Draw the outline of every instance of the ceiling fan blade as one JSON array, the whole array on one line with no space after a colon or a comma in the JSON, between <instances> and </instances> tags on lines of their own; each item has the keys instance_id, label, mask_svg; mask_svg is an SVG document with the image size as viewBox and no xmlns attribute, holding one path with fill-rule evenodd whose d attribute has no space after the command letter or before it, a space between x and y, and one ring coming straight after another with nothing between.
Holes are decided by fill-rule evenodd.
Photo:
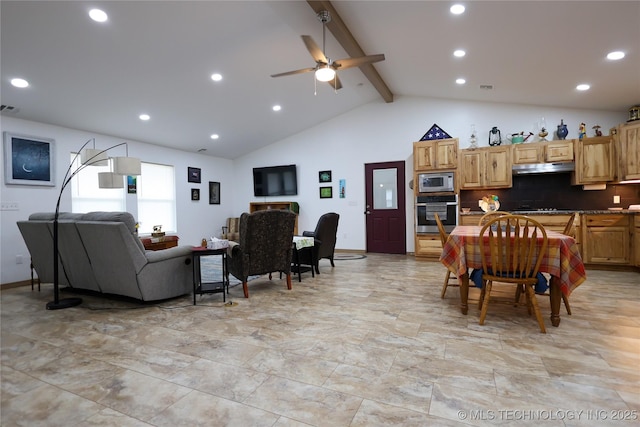
<instances>
[{"instance_id":1,"label":"ceiling fan blade","mask_svg":"<svg viewBox=\"0 0 640 427\"><path fill-rule=\"evenodd\" d=\"M302 69L291 71L271 75L271 77L278 77L291 75L300 74L313 71L317 68L305 68L303 69Z\"/></svg>"},{"instance_id":2,"label":"ceiling fan blade","mask_svg":"<svg viewBox=\"0 0 640 427\"><path fill-rule=\"evenodd\" d=\"M313 58L317 63L322 63L327 65L328 61L322 50L318 46L315 42L310 36L306 35L302 35L301 37L309 52Z\"/></svg>"},{"instance_id":3,"label":"ceiling fan blade","mask_svg":"<svg viewBox=\"0 0 640 427\"><path fill-rule=\"evenodd\" d=\"M334 89L334 90L338 90L342 88L342 86L341 82L339 78L336 73L336 75L335 78L326 82L331 85Z\"/></svg>"},{"instance_id":4,"label":"ceiling fan blade","mask_svg":"<svg viewBox=\"0 0 640 427\"><path fill-rule=\"evenodd\" d=\"M334 61L332 64L336 69L346 69L358 66L365 64L377 62L385 60L384 54L375 54L361 57L353 58L348 58Z\"/></svg>"}]
</instances>

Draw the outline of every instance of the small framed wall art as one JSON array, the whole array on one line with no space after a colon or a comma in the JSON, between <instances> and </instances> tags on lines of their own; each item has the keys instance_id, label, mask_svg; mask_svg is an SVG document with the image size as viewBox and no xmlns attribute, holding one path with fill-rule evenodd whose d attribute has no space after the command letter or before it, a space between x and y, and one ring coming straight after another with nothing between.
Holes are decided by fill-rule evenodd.
<instances>
[{"instance_id":1,"label":"small framed wall art","mask_svg":"<svg viewBox=\"0 0 640 427\"><path fill-rule=\"evenodd\" d=\"M209 204L220 204L220 182L209 182Z\"/></svg>"},{"instance_id":2,"label":"small framed wall art","mask_svg":"<svg viewBox=\"0 0 640 427\"><path fill-rule=\"evenodd\" d=\"M320 194L320 198L323 199L328 198L332 198L332 187L320 187L319 190Z\"/></svg>"},{"instance_id":3,"label":"small framed wall art","mask_svg":"<svg viewBox=\"0 0 640 427\"><path fill-rule=\"evenodd\" d=\"M332 182L332 172L329 170L325 170L327 171L319 171L319 182L322 183L328 183Z\"/></svg>"},{"instance_id":4,"label":"small framed wall art","mask_svg":"<svg viewBox=\"0 0 640 427\"><path fill-rule=\"evenodd\" d=\"M199 168L188 167L188 182L195 183L201 183L201 169Z\"/></svg>"},{"instance_id":5,"label":"small framed wall art","mask_svg":"<svg viewBox=\"0 0 640 427\"><path fill-rule=\"evenodd\" d=\"M196 188L192 188L191 191L191 200L194 201L199 201L200 199L200 189Z\"/></svg>"},{"instance_id":6,"label":"small framed wall art","mask_svg":"<svg viewBox=\"0 0 640 427\"><path fill-rule=\"evenodd\" d=\"M55 143L53 139L27 136L4 131L5 184L13 184L39 186L55 186Z\"/></svg>"}]
</instances>

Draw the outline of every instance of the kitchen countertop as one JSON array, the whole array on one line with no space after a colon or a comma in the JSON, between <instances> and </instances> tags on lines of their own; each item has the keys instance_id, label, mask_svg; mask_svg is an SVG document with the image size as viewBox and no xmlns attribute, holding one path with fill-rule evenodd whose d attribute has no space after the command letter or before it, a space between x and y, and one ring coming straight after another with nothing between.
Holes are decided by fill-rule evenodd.
<instances>
[{"instance_id":1,"label":"kitchen countertop","mask_svg":"<svg viewBox=\"0 0 640 427\"><path fill-rule=\"evenodd\" d=\"M602 209L600 210L544 210L540 211L536 210L524 211L508 211L515 214L528 215L569 215L577 211L580 214L640 214L640 210L627 210L629 209L615 210ZM467 213L460 212L460 216L480 216L486 213L482 211L471 211Z\"/></svg>"}]
</instances>

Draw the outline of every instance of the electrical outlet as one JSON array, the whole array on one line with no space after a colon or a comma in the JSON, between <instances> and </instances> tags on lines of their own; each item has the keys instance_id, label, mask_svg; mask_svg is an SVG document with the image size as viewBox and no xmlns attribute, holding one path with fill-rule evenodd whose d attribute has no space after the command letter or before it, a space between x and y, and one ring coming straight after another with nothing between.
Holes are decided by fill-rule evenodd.
<instances>
[{"instance_id":1,"label":"electrical outlet","mask_svg":"<svg viewBox=\"0 0 640 427\"><path fill-rule=\"evenodd\" d=\"M16 257L16 264L22 264L23 262L23 256L21 254L17 254Z\"/></svg>"},{"instance_id":2,"label":"electrical outlet","mask_svg":"<svg viewBox=\"0 0 640 427\"><path fill-rule=\"evenodd\" d=\"M616 204L620 204L620 196L618 195L614 195L613 198L613 203Z\"/></svg>"},{"instance_id":3,"label":"electrical outlet","mask_svg":"<svg viewBox=\"0 0 640 427\"><path fill-rule=\"evenodd\" d=\"M12 202L2 201L0 205L0 210L3 211L18 211L19 209L19 202Z\"/></svg>"}]
</instances>

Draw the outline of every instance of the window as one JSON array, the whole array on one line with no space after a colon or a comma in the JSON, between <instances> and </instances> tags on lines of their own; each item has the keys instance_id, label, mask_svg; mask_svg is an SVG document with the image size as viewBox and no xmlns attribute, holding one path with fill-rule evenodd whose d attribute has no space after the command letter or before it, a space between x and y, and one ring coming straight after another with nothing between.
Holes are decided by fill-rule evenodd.
<instances>
[{"instance_id":1,"label":"window","mask_svg":"<svg viewBox=\"0 0 640 427\"><path fill-rule=\"evenodd\" d=\"M141 162L141 169L142 175L136 178L136 195L131 194L127 197L126 188L118 189L101 189L98 185L98 172L110 172L110 166L96 166L86 167L76 174L71 180L72 212L83 213L94 211L124 211L137 212L136 216L140 226L139 233L152 233L154 225L162 225L162 230L166 232L177 232L175 192L175 175L173 166L148 163ZM73 152L69 161L75 162L71 170L76 170L80 165L79 156L76 160ZM135 199L137 203L137 209L130 206L127 210L126 202L134 203Z\"/></svg>"},{"instance_id":2,"label":"window","mask_svg":"<svg viewBox=\"0 0 640 427\"><path fill-rule=\"evenodd\" d=\"M142 175L137 178L138 220L140 224L139 233L152 233L154 225L162 225L162 230L166 232L177 231L175 192L175 175L173 166L162 165L142 162Z\"/></svg>"},{"instance_id":3,"label":"window","mask_svg":"<svg viewBox=\"0 0 640 427\"><path fill-rule=\"evenodd\" d=\"M125 193L124 189L107 189L99 188L98 183L98 172L110 172L109 166L91 166L83 169L74 176L71 181L72 207L72 212L77 213L85 213L95 211L125 211ZM71 153L70 162L74 162L71 170L77 170L80 166L80 157L76 157L75 153Z\"/></svg>"}]
</instances>

